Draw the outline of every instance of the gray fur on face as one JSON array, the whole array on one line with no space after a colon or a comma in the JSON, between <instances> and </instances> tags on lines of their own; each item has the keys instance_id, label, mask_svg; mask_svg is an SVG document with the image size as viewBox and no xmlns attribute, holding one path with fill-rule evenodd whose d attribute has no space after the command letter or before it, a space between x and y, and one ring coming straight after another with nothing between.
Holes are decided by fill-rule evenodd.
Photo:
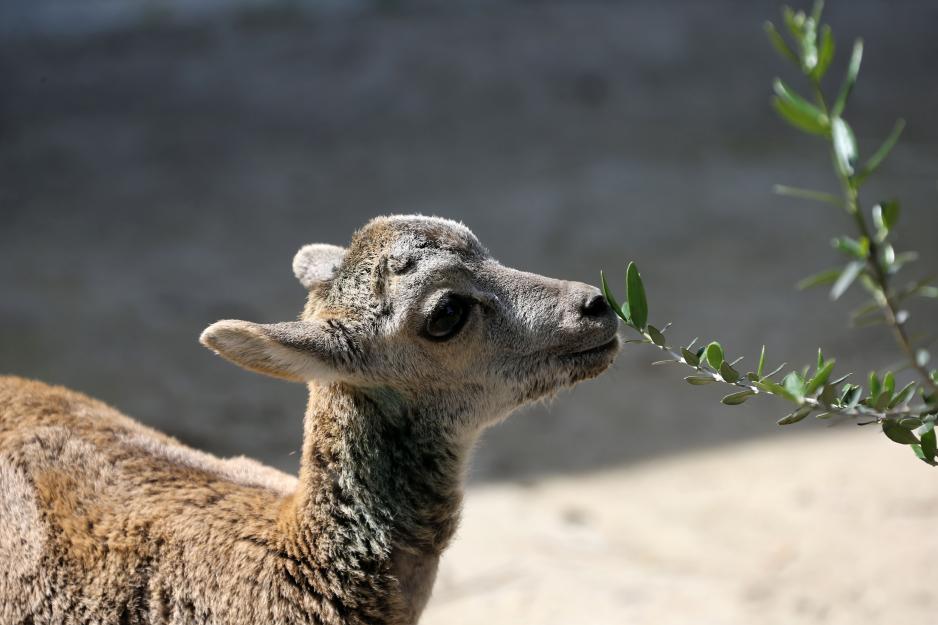
<instances>
[{"instance_id":1,"label":"gray fur on face","mask_svg":"<svg viewBox=\"0 0 938 625\"><path fill-rule=\"evenodd\" d=\"M452 221L418 216L376 218L357 233L348 249L318 244L303 247L293 264L302 284L311 290L308 303L300 321L259 327L263 332L253 332L235 322L221 322L207 329L202 341L227 358L250 369L294 380L313 381L340 380L363 387L387 386L413 398L428 391L463 396L475 388L485 389L486 400L473 410L479 414L459 415L472 428L499 418L519 404L553 393L556 389L595 375L607 367L616 351L616 317L607 309L603 314L587 315L582 311L599 290L584 284L557 280L505 267L493 259L468 228ZM425 331L428 318L444 298L457 296L470 307L466 321L456 336L444 341L429 340ZM232 340L230 345L217 339L223 332Z\"/></svg>"}]
</instances>

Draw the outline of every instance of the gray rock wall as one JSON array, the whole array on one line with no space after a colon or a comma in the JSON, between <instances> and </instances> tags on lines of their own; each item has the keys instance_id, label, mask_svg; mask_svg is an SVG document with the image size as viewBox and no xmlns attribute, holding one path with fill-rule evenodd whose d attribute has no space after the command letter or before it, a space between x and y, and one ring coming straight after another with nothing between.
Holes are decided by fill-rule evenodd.
<instances>
[{"instance_id":1,"label":"gray rock wall","mask_svg":"<svg viewBox=\"0 0 938 625\"><path fill-rule=\"evenodd\" d=\"M845 321L850 302L830 304L822 292L796 293L795 280L839 261L827 240L850 228L846 216L831 208L771 196L773 182L835 189L824 146L785 127L768 107L771 77L786 70L764 42L761 21L777 14L773 2L489 3L483 7L399 4L396 10L339 11L324 15L282 7L184 13L184 19L100 21L117 3L84 4L90 28L27 27L10 17L42 14L67 3L5 3L0 58L0 370L77 387L195 445L223 454L246 453L285 468L295 467L305 389L243 373L198 346L201 328L220 317L272 321L295 317L304 298L289 269L293 251L310 240L340 243L373 214L419 211L464 220L503 263L596 284L600 267L620 276L628 259L639 261L649 290L653 321L673 321L675 337L719 337L732 354L754 358L765 341L773 361L810 362L818 345L858 372L895 362L889 337L878 330L851 331ZM630 347L609 374L546 405L531 408L487 434L474 473L483 479L585 470L752 436L781 436L774 424L786 407L769 399L730 409L719 405L720 389L687 387L676 369L648 367L658 354L645 347ZM864 200L899 194L905 207L899 242L924 252L916 272L935 268L936 192L938 9L933 3L830 2L829 17L840 40L831 88L841 73L850 37L864 35L867 54L850 112L863 150L871 151L901 114L909 121L906 135ZM935 304L912 309L920 328L937 317Z\"/></svg>"}]
</instances>

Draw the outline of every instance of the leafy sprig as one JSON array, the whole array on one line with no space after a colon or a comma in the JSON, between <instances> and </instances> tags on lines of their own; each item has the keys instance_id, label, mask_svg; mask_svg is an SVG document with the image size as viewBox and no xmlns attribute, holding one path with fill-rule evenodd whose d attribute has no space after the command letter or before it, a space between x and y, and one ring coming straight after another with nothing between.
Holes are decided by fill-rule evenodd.
<instances>
[{"instance_id":1,"label":"leafy sprig","mask_svg":"<svg viewBox=\"0 0 938 625\"><path fill-rule=\"evenodd\" d=\"M743 358L729 359L722 345L715 341L697 347L697 339L676 348L669 344L666 334L671 324L659 328L648 323L648 303L642 279L635 263L629 262L626 273L626 301L620 304L609 286L605 274L601 273L602 292L615 312L638 336L626 342L652 345L668 356L652 364L679 364L694 370L683 379L691 385L699 386L717 383L734 387L721 401L727 405L738 405L757 395L773 395L794 404L793 410L777 421L780 426L794 424L812 415L819 419L828 419L837 416L854 419L861 425L879 423L887 437L896 442L911 445L918 456L930 464L937 465L934 428L938 413L934 396L929 395L922 385L913 381L898 389L894 372L870 372L867 387L847 381L852 377L851 372L834 378L835 359L826 359L819 348L815 366L789 371L781 378L776 377L785 370L785 362L767 373L766 348L762 347L755 370L744 372L737 367Z\"/></svg>"},{"instance_id":2,"label":"leafy sprig","mask_svg":"<svg viewBox=\"0 0 938 625\"><path fill-rule=\"evenodd\" d=\"M721 400L726 405L738 405L759 394L774 395L794 404L794 409L778 421L779 426L797 423L812 415L821 420L837 416L856 419L859 425L878 423L889 440L910 446L918 457L930 465L937 466L935 422L938 417L938 370L928 368L932 355L908 333L906 302L916 297L938 298L935 274L895 287L892 281L904 266L918 259L915 251L896 252L893 233L901 212L898 200L886 199L873 206L868 219L860 204L860 189L893 149L906 124L900 119L876 151L862 164L853 130L843 114L857 80L863 56L863 41L855 40L845 75L832 102L826 98L821 84L835 55L835 39L829 26L820 22L824 3L816 1L810 14L784 7L782 13L788 39L769 21L764 26L770 42L783 58L797 67L807 81L811 95L803 96L779 78L774 79L772 105L779 115L797 130L823 138L830 145L834 171L841 188L841 196L817 190L778 185L773 190L781 195L833 205L845 210L854 223L855 233L832 238L832 246L844 256L844 264L801 280L798 289L829 285L831 300L837 300L857 282L869 293L869 300L851 314L851 322L858 326L880 323L889 326L911 369L919 378L899 388L893 371L871 372L865 386L848 381L852 374L833 378L835 363L819 350L816 365L789 371L779 379L785 364L765 374L766 351L763 345L755 370L743 373L737 368L741 358L729 361L721 344L714 341L695 349L696 340L676 349L670 346L665 335L668 325L660 329L648 323L648 306L644 286L636 264L629 262L626 272L626 302L619 304L602 273L601 278L603 294L618 316L639 335L630 341L653 345L669 357L654 364L676 363L694 369L684 380L692 385L725 384L734 388Z\"/></svg>"}]
</instances>

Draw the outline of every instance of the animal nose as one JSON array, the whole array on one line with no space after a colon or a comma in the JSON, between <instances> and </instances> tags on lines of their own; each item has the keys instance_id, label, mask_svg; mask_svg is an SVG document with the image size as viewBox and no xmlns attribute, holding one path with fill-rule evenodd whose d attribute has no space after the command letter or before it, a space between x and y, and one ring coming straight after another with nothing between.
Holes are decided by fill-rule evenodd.
<instances>
[{"instance_id":1,"label":"animal nose","mask_svg":"<svg viewBox=\"0 0 938 625\"><path fill-rule=\"evenodd\" d=\"M598 293L593 293L587 295L581 304L580 309L581 314L585 317L601 317L607 315L611 310L602 294Z\"/></svg>"}]
</instances>

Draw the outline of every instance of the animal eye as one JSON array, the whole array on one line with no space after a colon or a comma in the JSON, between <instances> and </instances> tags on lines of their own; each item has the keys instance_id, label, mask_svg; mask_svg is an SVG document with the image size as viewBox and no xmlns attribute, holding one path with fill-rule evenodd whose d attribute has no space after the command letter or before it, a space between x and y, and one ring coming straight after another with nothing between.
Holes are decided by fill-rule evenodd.
<instances>
[{"instance_id":1,"label":"animal eye","mask_svg":"<svg viewBox=\"0 0 938 625\"><path fill-rule=\"evenodd\" d=\"M440 301L429 316L426 323L426 331L429 337L439 340L449 339L459 331L467 319L470 307L468 301L453 295L448 295Z\"/></svg>"}]
</instances>

